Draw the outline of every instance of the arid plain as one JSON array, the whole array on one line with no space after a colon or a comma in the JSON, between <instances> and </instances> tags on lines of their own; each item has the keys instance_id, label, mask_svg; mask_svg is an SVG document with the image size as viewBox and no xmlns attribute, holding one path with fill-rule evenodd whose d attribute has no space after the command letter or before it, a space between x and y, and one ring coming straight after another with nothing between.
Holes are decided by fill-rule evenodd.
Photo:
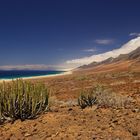
<instances>
[{"instance_id":1,"label":"arid plain","mask_svg":"<svg viewBox=\"0 0 140 140\"><path fill-rule=\"evenodd\" d=\"M39 79L34 79L30 81L35 82L43 82L52 90L52 94L50 99L51 104L50 111L45 114L43 114L36 119L32 120L27 120L22 123L19 119L12 124L10 123L6 123L0 126L0 140L15 140L17 139L26 140L76 140L104 139L111 140L140 140L140 65L139 61L121 61L105 65L104 64L92 69L80 70L73 71L73 74L69 75L54 77ZM129 100L129 103L122 107L112 107L114 106L106 107L101 107L97 105L83 109L80 108L77 103L77 100L80 94L81 90L89 89L99 84L102 85L106 88L111 90L116 93L116 100L120 101L119 95Z\"/></svg>"}]
</instances>

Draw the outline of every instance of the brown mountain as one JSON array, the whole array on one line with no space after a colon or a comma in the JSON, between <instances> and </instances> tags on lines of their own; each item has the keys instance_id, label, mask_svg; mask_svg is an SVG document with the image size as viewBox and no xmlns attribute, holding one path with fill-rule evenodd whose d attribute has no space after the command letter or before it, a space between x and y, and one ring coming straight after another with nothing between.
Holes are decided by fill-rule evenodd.
<instances>
[{"instance_id":1,"label":"brown mountain","mask_svg":"<svg viewBox=\"0 0 140 140\"><path fill-rule=\"evenodd\" d=\"M140 62L140 47L137 48L137 49L133 51L128 54L120 54L117 58L113 58L111 57L103 61L99 62L93 62L87 65L80 66L78 69L82 70L83 69L96 68L97 66L106 65L110 64L117 63L125 61L133 61L137 63Z\"/></svg>"},{"instance_id":2,"label":"brown mountain","mask_svg":"<svg viewBox=\"0 0 140 140\"><path fill-rule=\"evenodd\" d=\"M114 62L125 60L131 60L140 59L140 47L138 48L137 49L133 51L128 54L123 54L119 55L116 59L115 57L113 61Z\"/></svg>"}]
</instances>

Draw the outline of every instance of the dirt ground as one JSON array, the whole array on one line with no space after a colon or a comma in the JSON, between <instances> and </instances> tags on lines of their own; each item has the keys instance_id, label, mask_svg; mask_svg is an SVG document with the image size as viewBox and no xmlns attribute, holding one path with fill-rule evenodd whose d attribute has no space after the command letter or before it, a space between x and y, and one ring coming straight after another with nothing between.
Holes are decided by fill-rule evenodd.
<instances>
[{"instance_id":1,"label":"dirt ground","mask_svg":"<svg viewBox=\"0 0 140 140\"><path fill-rule=\"evenodd\" d=\"M140 140L140 67L129 67L129 62L125 65L122 64L120 65L104 67L104 70L100 68L93 70L92 69L88 70L75 72L71 75L62 76L43 79L36 79L31 81L36 82L44 82L52 91L52 100L56 100L57 103L52 104L51 111L41 115L37 119L31 120L27 120L22 122L19 120L15 121L13 124L7 123L0 125L0 140L102 140ZM131 97L132 101L129 105L123 108L111 108L113 107L106 108L94 106L91 109L90 107L82 110L77 104L77 99L79 96L81 90L91 88L97 84L102 85L113 90L115 92L122 95L126 96ZM116 67L116 69L113 68Z\"/></svg>"}]
</instances>

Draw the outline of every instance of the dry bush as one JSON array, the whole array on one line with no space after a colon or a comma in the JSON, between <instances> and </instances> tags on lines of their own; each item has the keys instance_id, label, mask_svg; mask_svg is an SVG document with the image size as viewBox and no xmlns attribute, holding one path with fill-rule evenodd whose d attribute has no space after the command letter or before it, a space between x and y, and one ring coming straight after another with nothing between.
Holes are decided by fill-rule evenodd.
<instances>
[{"instance_id":1,"label":"dry bush","mask_svg":"<svg viewBox=\"0 0 140 140\"><path fill-rule=\"evenodd\" d=\"M83 90L79 98L78 99L78 104L82 107L80 108L84 108L88 106L92 107L93 105L97 105L99 107L106 107L119 108L124 107L128 104L129 104L131 100L130 97L129 97L115 93L108 89L106 89L102 86L99 86L99 85L91 89L84 91Z\"/></svg>"}]
</instances>

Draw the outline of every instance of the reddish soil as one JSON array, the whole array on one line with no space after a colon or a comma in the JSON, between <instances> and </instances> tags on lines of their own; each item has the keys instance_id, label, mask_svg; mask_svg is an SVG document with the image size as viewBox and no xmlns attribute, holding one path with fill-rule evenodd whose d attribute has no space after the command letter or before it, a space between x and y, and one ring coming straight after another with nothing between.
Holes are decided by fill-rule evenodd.
<instances>
[{"instance_id":1,"label":"reddish soil","mask_svg":"<svg viewBox=\"0 0 140 140\"><path fill-rule=\"evenodd\" d=\"M133 65L132 66L133 62L123 62L119 64L113 64L83 71L76 71L71 75L41 79L31 80L34 82L44 82L53 92L54 99L62 103L58 104L52 104L51 111L45 114L40 115L37 119L31 120L27 120L22 123L19 119L12 124L10 123L6 123L0 126L0 140L98 140L102 139L109 140L140 140L140 65ZM91 108L87 108L83 110L78 106L74 104L67 102L72 101L76 102L81 90L87 88L91 88L98 84L102 84L107 88L111 88L115 92L122 95L127 96L132 98L131 104L123 108L118 108L116 109L111 107L107 108L98 108L96 105Z\"/></svg>"}]
</instances>

